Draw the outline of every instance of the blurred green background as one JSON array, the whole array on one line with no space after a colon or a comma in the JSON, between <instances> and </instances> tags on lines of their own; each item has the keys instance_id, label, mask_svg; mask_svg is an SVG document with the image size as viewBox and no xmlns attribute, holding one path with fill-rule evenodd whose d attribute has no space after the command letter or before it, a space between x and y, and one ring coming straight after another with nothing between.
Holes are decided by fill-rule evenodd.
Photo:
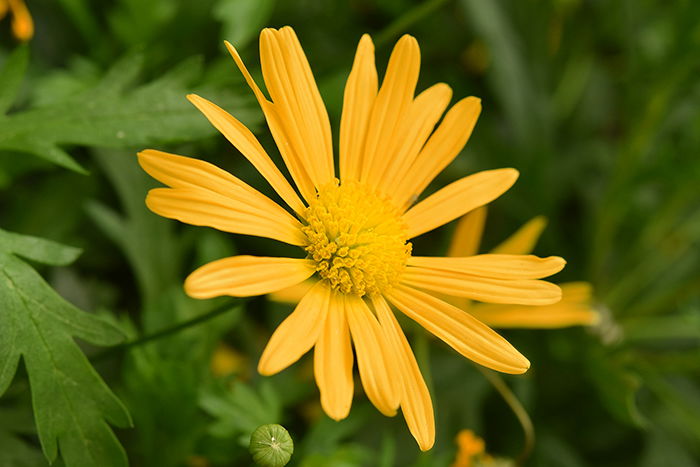
<instances>
[{"instance_id":1,"label":"blurred green background","mask_svg":"<svg viewBox=\"0 0 700 467\"><path fill-rule=\"evenodd\" d=\"M306 52L330 114L336 140L344 85L360 35L370 32L377 47L377 66L382 73L394 42L405 32L417 37L423 54L419 90L441 80L453 87L455 99L470 95L481 97L484 111L465 150L436 180L430 190L477 170L514 166L522 173L515 187L491 205L483 246L493 247L534 215L547 215L549 224L535 254L564 256L569 262L556 281L581 280L592 282L603 323L591 329L511 330L501 332L533 363L527 375L503 378L532 418L537 439L525 466L694 466L700 464L700 59L700 3L692 1L472 0L295 1L277 0L27 0L37 32L24 47L12 37L8 17L0 25L0 198L0 250L30 259L23 267L8 259L3 266L6 277L30 264L65 300L122 330L130 343L105 350L80 341L83 352L124 407L94 378L84 384L42 385L25 362L0 400L0 467L47 465L34 418L59 438L59 466L121 465L190 467L251 465L246 441L254 428L263 423L282 423L296 443L291 466L449 466L455 457L457 431L470 428L485 440L488 453L517 459L525 443L520 424L500 395L473 365L417 327L406 328L433 395L438 439L433 450L421 454L400 417L385 418L357 394L349 418L335 423L320 412L309 357L273 378L257 376L255 364L272 330L291 309L264 299L193 301L180 288L185 275L204 262L238 252L273 256L287 254L289 247L267 240L232 235L162 219L146 210L143 198L154 183L137 167L135 151L151 147L209 160L267 193L263 180L184 98L191 91L212 100L249 125L275 159L278 155L256 102L224 48L223 39L233 43L258 78L257 38L261 27L294 26ZM11 288L0 289L0 334L6 332L3 353L9 356L8 330L21 328ZM452 225L415 239L414 252L445 254ZM68 369L91 374L90 365L63 347L47 346ZM53 417L56 393L72 401L61 421ZM13 364L0 359L0 389L12 379ZM64 267L78 252L23 236L39 237L83 249L77 261ZM115 428L116 440L105 424L128 425L127 409L134 427ZM26 288L39 290L41 279L33 276Z\"/></svg>"}]
</instances>

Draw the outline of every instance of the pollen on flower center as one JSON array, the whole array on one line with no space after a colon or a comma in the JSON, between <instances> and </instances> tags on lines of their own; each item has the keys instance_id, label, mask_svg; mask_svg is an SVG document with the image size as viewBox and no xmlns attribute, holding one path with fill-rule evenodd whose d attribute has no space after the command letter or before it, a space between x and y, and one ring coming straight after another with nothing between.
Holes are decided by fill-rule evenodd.
<instances>
[{"instance_id":1,"label":"pollen on flower center","mask_svg":"<svg viewBox=\"0 0 700 467\"><path fill-rule=\"evenodd\" d=\"M341 185L335 182L321 188L316 198L304 212L305 225L302 229L308 240L308 244L305 248L309 258L316 262L316 269L321 278L327 280L331 287L343 293L361 296L378 294L390 288L396 284L411 252L412 244L407 242L407 229L398 212L392 203L364 185L356 182L346 182Z\"/></svg>"}]
</instances>

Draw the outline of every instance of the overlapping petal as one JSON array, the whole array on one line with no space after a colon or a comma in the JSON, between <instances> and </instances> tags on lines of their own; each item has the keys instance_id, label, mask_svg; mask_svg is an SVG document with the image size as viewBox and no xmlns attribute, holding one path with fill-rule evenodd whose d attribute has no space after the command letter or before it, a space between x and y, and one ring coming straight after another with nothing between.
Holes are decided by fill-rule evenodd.
<instances>
[{"instance_id":1,"label":"overlapping petal","mask_svg":"<svg viewBox=\"0 0 700 467\"><path fill-rule=\"evenodd\" d=\"M288 142L302 162L316 188L331 182L334 177L333 152L329 119L308 62L295 33L289 26L277 30L268 28L263 30L260 36L260 54L264 80L279 118L279 122Z\"/></svg>"},{"instance_id":2,"label":"overlapping petal","mask_svg":"<svg viewBox=\"0 0 700 467\"><path fill-rule=\"evenodd\" d=\"M599 314L592 308L590 303L592 291L590 284L579 282L561 284L562 298L559 302L546 306L532 306L493 304L475 304L468 311L474 316L490 326L501 328L519 328L548 329L582 325L592 325L597 323L600 318Z\"/></svg>"},{"instance_id":3,"label":"overlapping petal","mask_svg":"<svg viewBox=\"0 0 700 467\"><path fill-rule=\"evenodd\" d=\"M378 185L379 177L391 156L391 148L397 146L395 141L406 136L400 134L401 123L413 100L420 67L420 52L416 39L408 35L404 35L397 43L392 52L385 75L370 114L368 128L364 148L360 180L374 187Z\"/></svg>"},{"instance_id":4,"label":"overlapping petal","mask_svg":"<svg viewBox=\"0 0 700 467\"><path fill-rule=\"evenodd\" d=\"M388 299L401 311L426 329L444 341L462 355L480 364L498 371L515 374L525 373L530 365L529 361L502 337L466 312L428 294L412 288L401 285L391 290L387 295Z\"/></svg>"},{"instance_id":5,"label":"overlapping petal","mask_svg":"<svg viewBox=\"0 0 700 467\"><path fill-rule=\"evenodd\" d=\"M320 393L322 407L327 415L336 420L340 420L348 416L351 405L354 389L352 371L354 361L344 295L333 293L331 297L330 307L323 327L314 350L314 374Z\"/></svg>"},{"instance_id":6,"label":"overlapping petal","mask_svg":"<svg viewBox=\"0 0 700 467\"><path fill-rule=\"evenodd\" d=\"M377 95L378 80L374 54L374 46L369 35L364 34L358 45L352 69L348 78L344 93L343 109L341 118L339 143L340 177L342 181L359 180L362 164L363 166L365 141L371 112Z\"/></svg>"},{"instance_id":7,"label":"overlapping petal","mask_svg":"<svg viewBox=\"0 0 700 467\"><path fill-rule=\"evenodd\" d=\"M348 295L346 299L346 310L348 322L358 361L358 367L362 384L369 399L384 415L391 416L395 415L399 402L400 397L398 383L395 378L392 378L390 368L394 360L390 357L382 330L377 319L371 312L363 300L356 296Z\"/></svg>"},{"instance_id":8,"label":"overlapping petal","mask_svg":"<svg viewBox=\"0 0 700 467\"><path fill-rule=\"evenodd\" d=\"M553 256L544 258L531 255L493 254L485 254L463 257L425 257L413 256L408 259L408 265L423 268L474 275L487 278L504 279L538 279L550 276L562 270L566 263L562 258Z\"/></svg>"},{"instance_id":9,"label":"overlapping petal","mask_svg":"<svg viewBox=\"0 0 700 467\"><path fill-rule=\"evenodd\" d=\"M396 373L396 379L400 384L400 406L410 431L418 443L421 450L425 451L433 446L435 438L435 425L432 404L430 394L410 346L393 313L383 297L377 296L372 298L372 302L388 346L393 357L391 367Z\"/></svg>"},{"instance_id":10,"label":"overlapping petal","mask_svg":"<svg viewBox=\"0 0 700 467\"><path fill-rule=\"evenodd\" d=\"M273 375L286 368L295 362L311 349L316 342L325 324L326 317L329 311L331 291L327 285L321 282L317 282L301 299L295 309L277 328L270 338L258 364L258 371L264 375Z\"/></svg>"},{"instance_id":11,"label":"overlapping petal","mask_svg":"<svg viewBox=\"0 0 700 467\"><path fill-rule=\"evenodd\" d=\"M530 305L548 305L558 302L561 298L561 290L557 285L541 280L519 279L498 279L457 272L415 267L407 267L401 278L402 284L456 297L464 297L484 302L495 303Z\"/></svg>"},{"instance_id":12,"label":"overlapping petal","mask_svg":"<svg viewBox=\"0 0 700 467\"><path fill-rule=\"evenodd\" d=\"M194 225L208 226L229 232L260 236L274 239L295 245L302 245L305 240L300 230L302 224L274 202L229 173L204 161L153 150L146 150L138 154L139 162L144 170L156 179L172 187L155 189L149 192L146 203L151 210L160 215Z\"/></svg>"},{"instance_id":13,"label":"overlapping petal","mask_svg":"<svg viewBox=\"0 0 700 467\"><path fill-rule=\"evenodd\" d=\"M188 98L207 118L215 128L221 132L251 163L270 184L285 202L297 213L301 213L305 206L292 187L265 151L257 139L249 129L234 117L213 103L195 94L189 94Z\"/></svg>"},{"instance_id":14,"label":"overlapping petal","mask_svg":"<svg viewBox=\"0 0 700 467\"><path fill-rule=\"evenodd\" d=\"M433 179L462 151L472 132L481 111L481 104L480 99L473 97L468 97L459 101L448 111L443 120L427 142L407 172L405 177L396 178L397 183L392 189L392 195L399 206L407 206L413 203Z\"/></svg>"}]
</instances>

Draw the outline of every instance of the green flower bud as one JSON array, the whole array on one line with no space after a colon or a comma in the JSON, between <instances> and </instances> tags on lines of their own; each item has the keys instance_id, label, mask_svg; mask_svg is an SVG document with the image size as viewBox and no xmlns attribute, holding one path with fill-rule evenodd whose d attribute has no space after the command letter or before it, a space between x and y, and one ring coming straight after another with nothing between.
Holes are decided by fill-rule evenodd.
<instances>
[{"instance_id":1,"label":"green flower bud","mask_svg":"<svg viewBox=\"0 0 700 467\"><path fill-rule=\"evenodd\" d=\"M289 434L285 428L277 424L260 425L253 433L250 440L249 450L255 463L259 466L264 467L284 467L289 461L294 449L293 442Z\"/></svg>"}]
</instances>

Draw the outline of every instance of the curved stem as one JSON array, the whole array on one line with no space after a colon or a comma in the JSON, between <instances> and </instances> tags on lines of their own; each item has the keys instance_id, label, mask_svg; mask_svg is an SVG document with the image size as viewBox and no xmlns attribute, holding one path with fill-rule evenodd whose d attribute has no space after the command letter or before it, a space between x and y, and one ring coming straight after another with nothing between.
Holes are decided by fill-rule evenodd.
<instances>
[{"instance_id":1,"label":"curved stem","mask_svg":"<svg viewBox=\"0 0 700 467\"><path fill-rule=\"evenodd\" d=\"M228 311L240 306L240 302L233 304L229 302L208 312L177 324L143 336L103 350L95 354L91 359L93 362L102 360L124 350L166 337L186 329L208 321Z\"/></svg>"},{"instance_id":2,"label":"curved stem","mask_svg":"<svg viewBox=\"0 0 700 467\"><path fill-rule=\"evenodd\" d=\"M489 382L499 393L504 400L509 406L517 418L523 430L525 439L523 449L515 461L517 465L522 465L530 455L534 446L535 438L534 426L527 412L522 405L519 400L505 382L501 376L494 372L478 365L474 366L484 375Z\"/></svg>"}]
</instances>

